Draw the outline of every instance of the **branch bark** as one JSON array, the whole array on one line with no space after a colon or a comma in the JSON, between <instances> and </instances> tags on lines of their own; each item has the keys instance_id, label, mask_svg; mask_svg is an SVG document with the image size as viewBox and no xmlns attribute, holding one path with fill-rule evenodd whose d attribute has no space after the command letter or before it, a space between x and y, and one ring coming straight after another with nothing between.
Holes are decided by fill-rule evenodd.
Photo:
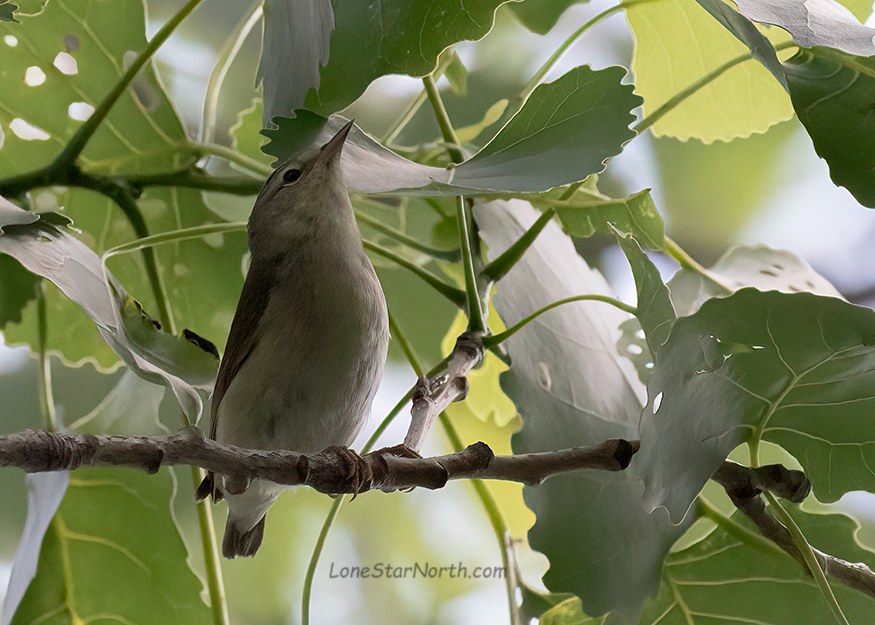
<instances>
[{"instance_id":1,"label":"branch bark","mask_svg":"<svg viewBox=\"0 0 875 625\"><path fill-rule=\"evenodd\" d=\"M311 455L288 451L259 451L221 445L207 438L196 428L186 428L175 435L152 437L129 437L105 435L72 435L34 430L28 430L0 437L0 466L16 466L28 472L71 470L84 466L125 466L153 473L163 466L178 465L196 465L213 472L228 476L235 483L248 484L252 479L264 478L284 485L305 485L328 494L358 493L373 489L389 491L423 487L431 489L441 488L450 480L471 478L509 480L535 485L554 474L587 468L614 471L625 470L638 447L638 441L610 440L593 447L515 456L496 456L485 443L476 443L457 453L431 458L414 458L395 455L396 448L379 450L361 457L346 448L333 448Z\"/></svg>"},{"instance_id":2,"label":"branch bark","mask_svg":"<svg viewBox=\"0 0 875 625\"><path fill-rule=\"evenodd\" d=\"M753 522L762 534L794 558L807 570L803 559L787 528L769 513L760 495L764 488L795 503L801 502L810 491L811 484L801 471L789 470L780 465L771 465L754 469L726 461L711 478L724 488L735 506ZM812 547L813 552L821 568L828 577L875 598L875 574L865 563L850 563L820 551Z\"/></svg>"}]
</instances>

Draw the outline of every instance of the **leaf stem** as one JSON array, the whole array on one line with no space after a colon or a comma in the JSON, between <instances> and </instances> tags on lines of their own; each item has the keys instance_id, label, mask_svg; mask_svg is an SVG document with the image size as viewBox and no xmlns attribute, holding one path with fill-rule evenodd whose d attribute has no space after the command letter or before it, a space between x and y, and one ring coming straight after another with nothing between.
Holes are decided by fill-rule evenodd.
<instances>
[{"instance_id":1,"label":"leaf stem","mask_svg":"<svg viewBox=\"0 0 875 625\"><path fill-rule=\"evenodd\" d=\"M472 251L472 240L470 228L471 221L470 206L463 196L457 197L457 219L459 227L460 244L462 252L468 315L469 320L468 331L476 333L485 333L486 325L478 287L477 277L474 266L474 257Z\"/></svg>"},{"instance_id":2,"label":"leaf stem","mask_svg":"<svg viewBox=\"0 0 875 625\"><path fill-rule=\"evenodd\" d=\"M461 256L460 250L440 250L429 246L409 236L403 232L399 231L384 224L363 212L356 210L355 214L358 221L365 224L369 227L411 248L436 258L453 262L460 260Z\"/></svg>"},{"instance_id":3,"label":"leaf stem","mask_svg":"<svg viewBox=\"0 0 875 625\"><path fill-rule=\"evenodd\" d=\"M212 142L214 139L219 97L230 67L236 59L243 44L258 21L262 16L263 12L261 3L256 2L243 17L228 38L219 55L210 77L206 92L204 108L199 135L199 143Z\"/></svg>"},{"instance_id":4,"label":"leaf stem","mask_svg":"<svg viewBox=\"0 0 875 625\"><path fill-rule=\"evenodd\" d=\"M58 419L53 395L51 367L47 349L48 325L46 299L47 284L45 280L40 280L37 295L37 312L38 334L37 341L39 362L38 377L40 405L45 421L47 431L58 432Z\"/></svg>"},{"instance_id":5,"label":"leaf stem","mask_svg":"<svg viewBox=\"0 0 875 625\"><path fill-rule=\"evenodd\" d=\"M504 331L498 334L483 337L483 343L484 347L490 349L498 345L510 337L526 325L541 315L559 306L580 301L600 301L611 305L625 312L635 315L638 313L638 309L610 296L598 294L586 294L584 295L574 296L556 301L542 308L521 320L521 321Z\"/></svg>"},{"instance_id":6,"label":"leaf stem","mask_svg":"<svg viewBox=\"0 0 875 625\"><path fill-rule=\"evenodd\" d=\"M652 126L668 113L688 98L721 76L730 69L743 62L754 58L752 53L748 52L731 60L709 73L668 100L649 115L640 120L632 127L639 135ZM776 45L774 50L782 50L797 45L791 41Z\"/></svg>"},{"instance_id":7,"label":"leaf stem","mask_svg":"<svg viewBox=\"0 0 875 625\"><path fill-rule=\"evenodd\" d=\"M342 504L348 496L344 495L336 498L333 502L331 507L321 528L312 552L305 575L302 596L302 610L301 621L302 625L309 625L310 621L310 601L312 593L312 587L316 569L329 531L337 515Z\"/></svg>"},{"instance_id":8,"label":"leaf stem","mask_svg":"<svg viewBox=\"0 0 875 625\"><path fill-rule=\"evenodd\" d=\"M515 242L506 250L485 267L482 273L488 280L495 282L503 278L522 256L555 214L555 209L551 208L542 213L532 226Z\"/></svg>"},{"instance_id":9,"label":"leaf stem","mask_svg":"<svg viewBox=\"0 0 875 625\"><path fill-rule=\"evenodd\" d=\"M227 223L210 224L164 232L130 241L111 248L103 254L104 258L133 252L167 243L196 239L213 234L231 232L242 232L246 230L246 222L229 222Z\"/></svg>"},{"instance_id":10,"label":"leaf stem","mask_svg":"<svg viewBox=\"0 0 875 625\"><path fill-rule=\"evenodd\" d=\"M73 137L53 163L52 167L63 168L72 165L82 152L90 139L107 116L114 105L127 89L134 78L140 70L174 31L181 21L191 13L201 0L190 0L169 20L165 23L148 44L145 50L139 54L110 92L98 106L89 118L81 125Z\"/></svg>"},{"instance_id":11,"label":"leaf stem","mask_svg":"<svg viewBox=\"0 0 875 625\"><path fill-rule=\"evenodd\" d=\"M203 143L201 144L195 144L191 146L197 155L204 156L214 156L238 165L251 172L258 178L266 178L272 171L271 167L236 150L228 147L209 143Z\"/></svg>"},{"instance_id":12,"label":"leaf stem","mask_svg":"<svg viewBox=\"0 0 875 625\"><path fill-rule=\"evenodd\" d=\"M783 507L775 496L769 490L764 490L763 493L777 517L788 530L804 562L830 609L837 623L844 625L849 625L845 616L811 547L801 530L792 517Z\"/></svg>"},{"instance_id":13,"label":"leaf stem","mask_svg":"<svg viewBox=\"0 0 875 625\"><path fill-rule=\"evenodd\" d=\"M696 273L724 290L728 294L734 293L734 289L724 284L694 259L672 239L668 235L664 235L664 241L665 249L684 269Z\"/></svg>"},{"instance_id":14,"label":"leaf stem","mask_svg":"<svg viewBox=\"0 0 875 625\"><path fill-rule=\"evenodd\" d=\"M213 625L229 625L229 619L222 575L211 507L207 499L196 503L201 540L203 549L207 586L213 620ZM192 465L191 471L194 487L197 488L203 478L203 474L200 468Z\"/></svg>"},{"instance_id":15,"label":"leaf stem","mask_svg":"<svg viewBox=\"0 0 875 625\"><path fill-rule=\"evenodd\" d=\"M444 141L448 144L447 148L451 158L454 163L460 163L464 160L464 156L461 150L461 144L450 121L449 117L439 93L432 75L427 75L422 78L426 93L434 111L436 119L440 128Z\"/></svg>"},{"instance_id":16,"label":"leaf stem","mask_svg":"<svg viewBox=\"0 0 875 625\"><path fill-rule=\"evenodd\" d=\"M728 534L763 552L773 556L793 559L790 555L773 542L767 539L761 534L752 531L726 516L704 497L699 496L696 501L696 511L697 515L711 520Z\"/></svg>"},{"instance_id":17,"label":"leaf stem","mask_svg":"<svg viewBox=\"0 0 875 625\"><path fill-rule=\"evenodd\" d=\"M444 282L439 278L408 260L389 250L369 241L363 241L363 245L365 249L384 257L415 274L445 297L455 305L461 308L465 305L467 296L466 292Z\"/></svg>"}]
</instances>

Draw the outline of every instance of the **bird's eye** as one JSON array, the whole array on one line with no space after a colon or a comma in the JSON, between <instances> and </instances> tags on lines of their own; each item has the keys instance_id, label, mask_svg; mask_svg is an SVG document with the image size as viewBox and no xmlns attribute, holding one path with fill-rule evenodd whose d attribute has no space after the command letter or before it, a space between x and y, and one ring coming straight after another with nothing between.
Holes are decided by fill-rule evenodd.
<instances>
[{"instance_id":1,"label":"bird's eye","mask_svg":"<svg viewBox=\"0 0 875 625\"><path fill-rule=\"evenodd\" d=\"M283 174L283 179L286 184L292 183L296 181L300 178L302 174L302 170L292 168L287 170Z\"/></svg>"}]
</instances>

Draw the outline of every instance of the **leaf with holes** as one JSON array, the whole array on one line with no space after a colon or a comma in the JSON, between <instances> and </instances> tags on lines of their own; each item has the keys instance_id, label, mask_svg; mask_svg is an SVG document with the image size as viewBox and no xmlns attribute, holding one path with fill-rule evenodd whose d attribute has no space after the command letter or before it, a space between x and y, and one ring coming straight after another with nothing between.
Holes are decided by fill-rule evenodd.
<instances>
[{"instance_id":1,"label":"leaf with holes","mask_svg":"<svg viewBox=\"0 0 875 625\"><path fill-rule=\"evenodd\" d=\"M754 287L762 291L775 290L790 293L806 292L842 298L840 292L825 278L819 274L805 261L791 252L773 249L763 245L734 247L725 253L705 274L681 268L669 281L668 285L675 308L681 317L694 313L708 298L725 296L741 288Z\"/></svg>"},{"instance_id":2,"label":"leaf with holes","mask_svg":"<svg viewBox=\"0 0 875 625\"><path fill-rule=\"evenodd\" d=\"M514 454L592 445L611 438L636 439L644 389L628 361L620 356L616 347L620 324L630 316L601 302L579 302L558 307L531 322L504 343L514 363L500 378L502 390L513 400L523 419L523 429L512 438ZM635 619L645 599L657 590L663 558L685 528L672 526L664 512L648 514L640 504L641 485L627 472L582 471L552 477L540 486L523 489L526 503L538 517L528 536L532 547L546 555L551 563L543 582L552 592L572 592L580 597L586 612L594 615L614 610L626 619ZM611 294L602 276L585 264L568 236L551 221L518 263L504 276L493 302L504 323L510 326L538 309L561 298L584 293ZM520 200L477 205L474 216L492 259L506 249L538 218L538 211Z\"/></svg>"},{"instance_id":3,"label":"leaf with holes","mask_svg":"<svg viewBox=\"0 0 875 625\"><path fill-rule=\"evenodd\" d=\"M15 18L15 13L18 8L18 6L12 3L7 0L2 0L0 3L0 21L17 22Z\"/></svg>"},{"instance_id":4,"label":"leaf with holes","mask_svg":"<svg viewBox=\"0 0 875 625\"><path fill-rule=\"evenodd\" d=\"M146 47L144 12L141 0L120 0L109 10L86 0L72 0L62 3L49 2L38 15L18 14L19 23L0 22L0 41L7 35L19 42L16 46L0 45L0 63L5 75L21 82L13 88L9 82L0 94L0 125L6 136L0 148L0 168L4 177L37 169L49 164L115 85L133 58ZM152 66L147 65L117 102L86 146L79 162L86 171L120 175L165 172L193 163L195 157L173 106L161 88Z\"/></svg>"},{"instance_id":5,"label":"leaf with holes","mask_svg":"<svg viewBox=\"0 0 875 625\"><path fill-rule=\"evenodd\" d=\"M738 443L766 441L781 445L801 463L819 500L833 502L850 490L875 490L875 421L871 417L875 404L875 312L834 298L805 293L791 294L744 289L726 298L708 300L695 314L677 320L667 343L660 349L648 387L649 401L641 416L641 449L630 467L644 480L647 509L666 506L675 522L680 521L709 477Z\"/></svg>"},{"instance_id":6,"label":"leaf with holes","mask_svg":"<svg viewBox=\"0 0 875 625\"><path fill-rule=\"evenodd\" d=\"M38 622L55 623L83 623L99 621L123 623L205 625L212 622L210 610L200 598L202 583L187 564L188 554L170 508L176 485L167 468L152 476L127 468L79 469L70 479L68 491L43 540L36 577L28 589L12 621L13 625Z\"/></svg>"}]
</instances>

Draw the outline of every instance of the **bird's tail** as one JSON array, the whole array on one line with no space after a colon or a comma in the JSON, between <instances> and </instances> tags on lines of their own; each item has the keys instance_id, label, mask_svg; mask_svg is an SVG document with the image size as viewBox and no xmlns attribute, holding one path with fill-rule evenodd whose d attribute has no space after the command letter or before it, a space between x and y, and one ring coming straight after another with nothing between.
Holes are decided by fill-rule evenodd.
<instances>
[{"instance_id":1,"label":"bird's tail","mask_svg":"<svg viewBox=\"0 0 875 625\"><path fill-rule=\"evenodd\" d=\"M265 523L264 515L249 531L242 531L233 520L229 518L227 522L222 547L222 553L225 558L232 559L238 556L248 557L254 555L262 543Z\"/></svg>"}]
</instances>

